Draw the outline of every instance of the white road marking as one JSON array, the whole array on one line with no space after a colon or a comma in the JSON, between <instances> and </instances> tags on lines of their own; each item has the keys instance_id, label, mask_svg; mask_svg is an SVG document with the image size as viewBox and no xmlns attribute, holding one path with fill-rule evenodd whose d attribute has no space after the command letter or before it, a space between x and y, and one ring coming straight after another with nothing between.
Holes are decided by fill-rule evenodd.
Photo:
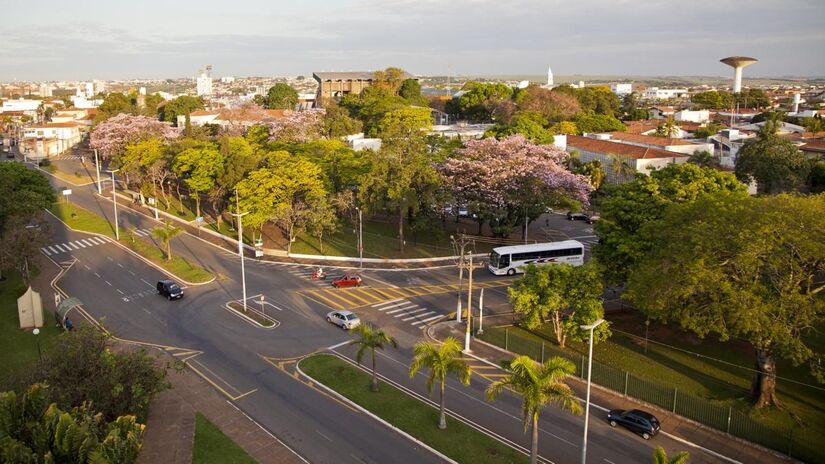
<instances>
[{"instance_id":1,"label":"white road marking","mask_svg":"<svg viewBox=\"0 0 825 464\"><path fill-rule=\"evenodd\" d=\"M88 247L80 240L78 240L74 243L77 243L80 247L84 248Z\"/></svg>"},{"instance_id":2,"label":"white road marking","mask_svg":"<svg viewBox=\"0 0 825 464\"><path fill-rule=\"evenodd\" d=\"M117 266L121 268L125 268L124 267L122 264L118 263L117 262Z\"/></svg>"},{"instance_id":3,"label":"white road marking","mask_svg":"<svg viewBox=\"0 0 825 464\"><path fill-rule=\"evenodd\" d=\"M118 292L122 295L124 295L124 291L123 293L120 289L116 289L117 291Z\"/></svg>"},{"instance_id":4,"label":"white road marking","mask_svg":"<svg viewBox=\"0 0 825 464\"><path fill-rule=\"evenodd\" d=\"M42 251L48 256L52 255L51 254L45 247L42 247L41 250Z\"/></svg>"},{"instance_id":5,"label":"white road marking","mask_svg":"<svg viewBox=\"0 0 825 464\"><path fill-rule=\"evenodd\" d=\"M431 321L440 318L438 317L442 317L443 316L439 314L425 319L410 323L413 325L415 325Z\"/></svg>"},{"instance_id":6,"label":"white road marking","mask_svg":"<svg viewBox=\"0 0 825 464\"><path fill-rule=\"evenodd\" d=\"M91 247L96 245L97 244L86 239L81 239L80 241Z\"/></svg>"},{"instance_id":7,"label":"white road marking","mask_svg":"<svg viewBox=\"0 0 825 464\"><path fill-rule=\"evenodd\" d=\"M327 440L331 442L333 441L333 440L324 434L317 430L316 429L316 433L317 433Z\"/></svg>"},{"instance_id":8,"label":"white road marking","mask_svg":"<svg viewBox=\"0 0 825 464\"><path fill-rule=\"evenodd\" d=\"M435 311L430 311L425 313L402 319L402 321L406 321L404 322L414 319L416 319L423 316L428 316L432 314L435 314ZM426 308L423 309L426 310Z\"/></svg>"},{"instance_id":9,"label":"white road marking","mask_svg":"<svg viewBox=\"0 0 825 464\"><path fill-rule=\"evenodd\" d=\"M83 266L88 270L92 270L91 269L88 265L84 264Z\"/></svg>"},{"instance_id":10,"label":"white road marking","mask_svg":"<svg viewBox=\"0 0 825 464\"><path fill-rule=\"evenodd\" d=\"M127 271L133 276L135 276L135 273L131 271Z\"/></svg>"},{"instance_id":11,"label":"white road marking","mask_svg":"<svg viewBox=\"0 0 825 464\"><path fill-rule=\"evenodd\" d=\"M76 245L76 244L72 242L68 242L70 246L76 250L78 250L81 248Z\"/></svg>"},{"instance_id":12,"label":"white road marking","mask_svg":"<svg viewBox=\"0 0 825 464\"><path fill-rule=\"evenodd\" d=\"M61 252L57 250L52 246L48 246L48 248L53 252L51 253L57 254Z\"/></svg>"},{"instance_id":13,"label":"white road marking","mask_svg":"<svg viewBox=\"0 0 825 464\"><path fill-rule=\"evenodd\" d=\"M144 279L141 278L141 281L153 288L155 287Z\"/></svg>"},{"instance_id":14,"label":"white road marking","mask_svg":"<svg viewBox=\"0 0 825 464\"><path fill-rule=\"evenodd\" d=\"M62 246L68 251L73 251L71 247L68 247L70 246L66 243L63 243Z\"/></svg>"},{"instance_id":15,"label":"white road marking","mask_svg":"<svg viewBox=\"0 0 825 464\"><path fill-rule=\"evenodd\" d=\"M377 308L394 303L401 301L404 301L401 299L395 299L393 300L392 300L376 304L375 304L370 307Z\"/></svg>"},{"instance_id":16,"label":"white road marking","mask_svg":"<svg viewBox=\"0 0 825 464\"><path fill-rule=\"evenodd\" d=\"M60 245L56 244L53 244L54 248L58 250L58 253L62 253L66 251Z\"/></svg>"},{"instance_id":17,"label":"white road marking","mask_svg":"<svg viewBox=\"0 0 825 464\"><path fill-rule=\"evenodd\" d=\"M393 310L386 313L384 314L394 314L399 312L402 311L408 310L419 306L417 305L412 303L408 303L408 305Z\"/></svg>"},{"instance_id":18,"label":"white road marking","mask_svg":"<svg viewBox=\"0 0 825 464\"><path fill-rule=\"evenodd\" d=\"M104 244L107 243L98 237L91 237L89 240L99 244Z\"/></svg>"},{"instance_id":19,"label":"white road marking","mask_svg":"<svg viewBox=\"0 0 825 464\"><path fill-rule=\"evenodd\" d=\"M97 272L93 273L99 278L101 278L101 277Z\"/></svg>"},{"instance_id":20,"label":"white road marking","mask_svg":"<svg viewBox=\"0 0 825 464\"><path fill-rule=\"evenodd\" d=\"M394 304L380 308L376 308L380 311L384 311L388 309L395 308L401 306L407 305L412 303L408 301L402 301L399 303Z\"/></svg>"},{"instance_id":21,"label":"white road marking","mask_svg":"<svg viewBox=\"0 0 825 464\"><path fill-rule=\"evenodd\" d=\"M148 314L151 314L151 312L145 308L143 307L141 307L142 310Z\"/></svg>"},{"instance_id":22,"label":"white road marking","mask_svg":"<svg viewBox=\"0 0 825 464\"><path fill-rule=\"evenodd\" d=\"M351 343L351 340L347 340L329 347L326 349L333 350L337 348Z\"/></svg>"},{"instance_id":23,"label":"white road marking","mask_svg":"<svg viewBox=\"0 0 825 464\"><path fill-rule=\"evenodd\" d=\"M112 284L108 281L106 281L104 282L110 286L112 286Z\"/></svg>"}]
</instances>

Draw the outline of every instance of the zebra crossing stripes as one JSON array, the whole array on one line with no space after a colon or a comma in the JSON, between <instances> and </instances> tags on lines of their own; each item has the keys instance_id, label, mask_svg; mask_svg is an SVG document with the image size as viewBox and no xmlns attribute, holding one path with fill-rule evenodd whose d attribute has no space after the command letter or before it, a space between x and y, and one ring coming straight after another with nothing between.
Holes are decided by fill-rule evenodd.
<instances>
[{"instance_id":1,"label":"zebra crossing stripes","mask_svg":"<svg viewBox=\"0 0 825 464\"><path fill-rule=\"evenodd\" d=\"M67 253L99 245L106 244L112 240L107 237L99 237L95 236L89 238L76 240L62 243L56 243L42 247L41 250L46 256L50 256L63 253Z\"/></svg>"},{"instance_id":2,"label":"zebra crossing stripes","mask_svg":"<svg viewBox=\"0 0 825 464\"><path fill-rule=\"evenodd\" d=\"M316 286L325 288L330 286L329 280L325 279L312 279L312 274L315 272L316 268L312 267L301 267L299 268L293 267L288 269L287 268L287 272L295 276L303 279L307 279L314 283Z\"/></svg>"},{"instance_id":3,"label":"zebra crossing stripes","mask_svg":"<svg viewBox=\"0 0 825 464\"><path fill-rule=\"evenodd\" d=\"M136 228L132 230L133 234L143 237L151 237L153 232L149 229L140 229Z\"/></svg>"},{"instance_id":4,"label":"zebra crossing stripes","mask_svg":"<svg viewBox=\"0 0 825 464\"><path fill-rule=\"evenodd\" d=\"M376 310L401 321L408 323L414 327L421 329L426 328L426 323L443 317L435 311L420 306L407 300L401 299L395 299L370 306Z\"/></svg>"}]
</instances>

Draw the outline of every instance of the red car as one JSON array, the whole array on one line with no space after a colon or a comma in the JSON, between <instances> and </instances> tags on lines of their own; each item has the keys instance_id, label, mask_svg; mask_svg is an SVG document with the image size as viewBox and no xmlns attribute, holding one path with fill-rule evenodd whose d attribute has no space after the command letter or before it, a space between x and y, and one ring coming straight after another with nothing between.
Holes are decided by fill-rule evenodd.
<instances>
[{"instance_id":1,"label":"red car","mask_svg":"<svg viewBox=\"0 0 825 464\"><path fill-rule=\"evenodd\" d=\"M362 282L362 278L358 275L353 273L348 273L332 281L332 286L336 288L345 287L356 287L361 286Z\"/></svg>"}]
</instances>

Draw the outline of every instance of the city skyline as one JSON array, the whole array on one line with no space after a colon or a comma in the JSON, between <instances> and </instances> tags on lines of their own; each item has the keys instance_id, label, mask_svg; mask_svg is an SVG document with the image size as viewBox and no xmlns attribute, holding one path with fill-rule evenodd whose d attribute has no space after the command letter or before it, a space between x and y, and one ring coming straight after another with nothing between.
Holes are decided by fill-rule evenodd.
<instances>
[{"instance_id":1,"label":"city skyline","mask_svg":"<svg viewBox=\"0 0 825 464\"><path fill-rule=\"evenodd\" d=\"M825 44L820 18L825 17L825 3L807 0L749 2L747 10L731 0L701 2L684 11L680 2L657 0L590 0L572 10L566 2L523 0L505 4L484 0L462 0L451 2L399 0L321 1L311 9L290 3L253 0L230 4L206 0L194 6L149 0L137 9L92 0L80 3L78 8L63 11L55 0L47 0L34 6L15 1L5 9L16 20L4 30L5 45L0 50L0 80L65 80L193 77L205 64L213 64L215 76L309 75L313 71L373 70L395 65L420 75L542 75L550 64L557 75L727 76L730 70L717 60L728 55L756 56L761 62L747 70L745 77L825 77L825 63L817 53Z\"/></svg>"}]
</instances>

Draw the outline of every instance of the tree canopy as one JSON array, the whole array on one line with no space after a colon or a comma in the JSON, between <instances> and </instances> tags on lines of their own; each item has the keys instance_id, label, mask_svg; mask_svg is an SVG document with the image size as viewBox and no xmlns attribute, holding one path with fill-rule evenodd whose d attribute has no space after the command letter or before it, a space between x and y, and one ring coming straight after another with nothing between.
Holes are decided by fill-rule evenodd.
<instances>
[{"instance_id":1,"label":"tree canopy","mask_svg":"<svg viewBox=\"0 0 825 464\"><path fill-rule=\"evenodd\" d=\"M298 101L298 92L291 86L284 83L277 83L268 90L264 103L264 106L269 109L281 109L294 110Z\"/></svg>"},{"instance_id":2,"label":"tree canopy","mask_svg":"<svg viewBox=\"0 0 825 464\"><path fill-rule=\"evenodd\" d=\"M825 217L822 213L823 195L803 197L785 195L756 197L739 192L716 192L691 202L669 206L661 219L643 226L642 232L651 245L630 274L627 291L623 296L653 319L673 321L703 337L713 333L722 340L735 339L747 340L756 349L756 370L752 392L756 406L776 405L775 389L776 357L788 359L796 365L810 360L812 373L825 382L825 371L818 361L823 355L811 341L814 331L825 322L825 284L820 280L825 268Z\"/></svg>"},{"instance_id":3,"label":"tree canopy","mask_svg":"<svg viewBox=\"0 0 825 464\"><path fill-rule=\"evenodd\" d=\"M768 194L791 191L800 187L807 178L810 166L804 155L791 140L778 136L776 132L776 121L768 120L760 131L757 138L746 141L738 154L735 168L736 176L742 181L747 183L756 180L758 192Z\"/></svg>"},{"instance_id":4,"label":"tree canopy","mask_svg":"<svg viewBox=\"0 0 825 464\"><path fill-rule=\"evenodd\" d=\"M170 122L176 127L178 123L177 118L180 115L187 115L194 111L204 109L204 102L202 97L183 95L169 101L159 107L160 113L160 119L163 121Z\"/></svg>"}]
</instances>

